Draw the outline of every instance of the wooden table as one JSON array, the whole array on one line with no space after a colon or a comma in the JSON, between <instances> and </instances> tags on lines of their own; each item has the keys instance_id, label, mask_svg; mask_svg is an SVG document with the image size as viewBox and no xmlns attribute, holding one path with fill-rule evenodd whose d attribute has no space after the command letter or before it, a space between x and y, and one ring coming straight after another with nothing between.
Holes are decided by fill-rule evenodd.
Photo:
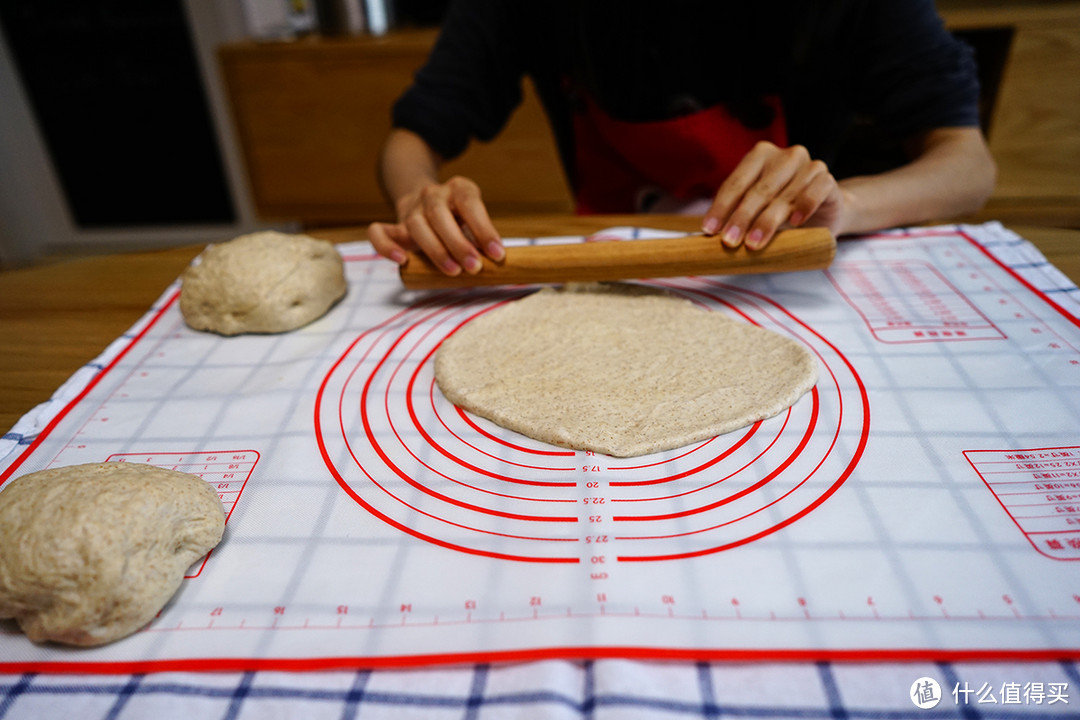
<instances>
[{"instance_id":1,"label":"wooden table","mask_svg":"<svg viewBox=\"0 0 1080 720\"><path fill-rule=\"evenodd\" d=\"M106 346L132 326L202 249L200 245L167 250L58 260L40 266L0 273L0 335L3 339L0 354L0 433L12 427L21 416L46 399L80 367L95 358ZM559 215L507 218L497 221L498 230L508 237L583 234L613 226L635 224L689 231L697 230L698 219L676 216L585 216ZM1080 231L1019 227L1013 229L1037 246L1050 261L1074 281L1080 283ZM365 239L364 228L323 229L312 234L337 242Z\"/></svg>"}]
</instances>

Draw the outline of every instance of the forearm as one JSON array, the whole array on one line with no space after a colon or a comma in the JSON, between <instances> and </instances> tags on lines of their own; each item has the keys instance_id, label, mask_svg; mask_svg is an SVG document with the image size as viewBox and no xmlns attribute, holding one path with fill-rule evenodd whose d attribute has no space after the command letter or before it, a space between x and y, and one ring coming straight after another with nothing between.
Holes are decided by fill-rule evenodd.
<instances>
[{"instance_id":1,"label":"forearm","mask_svg":"<svg viewBox=\"0 0 1080 720\"><path fill-rule=\"evenodd\" d=\"M838 184L845 197L844 210L836 234L848 234L951 218L974 212L983 206L994 187L996 170L980 131L975 128L943 128L932 131L919 141L913 152L914 159L907 165L879 175L848 178Z\"/></svg>"},{"instance_id":2,"label":"forearm","mask_svg":"<svg viewBox=\"0 0 1080 720\"><path fill-rule=\"evenodd\" d=\"M426 186L439 183L439 170L443 160L418 136L409 130L393 129L382 147L379 164L379 178L384 193L400 216L402 212L402 201L410 196L414 197Z\"/></svg>"}]
</instances>

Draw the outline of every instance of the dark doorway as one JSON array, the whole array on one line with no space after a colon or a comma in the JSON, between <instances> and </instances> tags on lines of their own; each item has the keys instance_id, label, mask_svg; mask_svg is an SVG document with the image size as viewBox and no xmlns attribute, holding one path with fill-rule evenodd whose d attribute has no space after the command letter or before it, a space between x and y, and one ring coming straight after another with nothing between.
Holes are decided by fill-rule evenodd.
<instances>
[{"instance_id":1,"label":"dark doorway","mask_svg":"<svg viewBox=\"0 0 1080 720\"><path fill-rule=\"evenodd\" d=\"M180 0L0 0L0 23L75 222L82 228L231 223L236 217L186 18Z\"/></svg>"}]
</instances>

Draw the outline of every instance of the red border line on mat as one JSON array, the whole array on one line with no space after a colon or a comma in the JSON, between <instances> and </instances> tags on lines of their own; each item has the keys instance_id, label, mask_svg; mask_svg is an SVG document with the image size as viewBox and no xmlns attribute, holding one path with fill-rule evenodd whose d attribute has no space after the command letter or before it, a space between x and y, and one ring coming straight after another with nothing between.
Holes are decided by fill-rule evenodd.
<instances>
[{"instance_id":1,"label":"red border line on mat","mask_svg":"<svg viewBox=\"0 0 1080 720\"><path fill-rule=\"evenodd\" d=\"M922 231L917 230L906 233L890 234L886 233L872 234L843 238L839 241L855 243L869 241L901 241L953 235L961 237L992 262L1037 297L1043 301L1072 324L1080 328L1080 318L1056 302L1043 291L1039 289L993 254L989 249L978 242L969 232L958 226L948 226L944 228L926 228ZM1015 235L1023 242L1030 242L1021 236Z\"/></svg>"},{"instance_id":2,"label":"red border line on mat","mask_svg":"<svg viewBox=\"0 0 1080 720\"><path fill-rule=\"evenodd\" d=\"M1045 302L1061 315L1080 329L1080 319L1033 285L1016 271L991 253L989 249L980 244L969 234L959 228L956 233L965 239L979 251L1004 270L1023 286Z\"/></svg>"},{"instance_id":3,"label":"red border line on mat","mask_svg":"<svg viewBox=\"0 0 1080 720\"><path fill-rule=\"evenodd\" d=\"M727 649L721 650L653 647L570 646L521 650L405 655L378 657L348 656L293 659L273 659L229 658L96 662L73 662L45 661L0 663L0 673L130 674L154 672L217 672L262 671L307 672L341 669L386 669L485 663L502 663L547 660L627 659L660 661L885 662L905 662L1070 661L1080 659L1080 649L974 649L950 650L917 647L885 650L869 648L835 649L826 650L785 648L773 649Z\"/></svg>"},{"instance_id":4,"label":"red border line on mat","mask_svg":"<svg viewBox=\"0 0 1080 720\"><path fill-rule=\"evenodd\" d=\"M79 394L67 403L63 409L41 430L38 436L0 476L0 485L7 481L15 471L40 445L46 438L74 407L82 401L86 396L128 353L132 348L142 340L178 298L180 293L180 288L176 288L142 330L138 332L116 357L97 373L91 379Z\"/></svg>"}]
</instances>

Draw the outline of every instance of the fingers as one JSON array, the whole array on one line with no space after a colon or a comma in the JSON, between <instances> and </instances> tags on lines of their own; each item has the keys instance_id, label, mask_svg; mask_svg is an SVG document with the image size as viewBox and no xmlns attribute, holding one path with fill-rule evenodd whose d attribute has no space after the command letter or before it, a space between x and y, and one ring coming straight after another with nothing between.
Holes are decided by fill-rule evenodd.
<instances>
[{"instance_id":1,"label":"fingers","mask_svg":"<svg viewBox=\"0 0 1080 720\"><path fill-rule=\"evenodd\" d=\"M406 250L414 246L403 224L393 224L376 222L369 225L367 236L377 253L401 265L407 260Z\"/></svg>"},{"instance_id":2,"label":"fingers","mask_svg":"<svg viewBox=\"0 0 1080 720\"><path fill-rule=\"evenodd\" d=\"M457 207L457 213L463 224L463 229L474 245L490 258L495 261L501 261L505 255L502 239L492 223L486 208L480 196L478 187L474 193L470 190L465 196L455 203Z\"/></svg>"},{"instance_id":3,"label":"fingers","mask_svg":"<svg viewBox=\"0 0 1080 720\"><path fill-rule=\"evenodd\" d=\"M505 256L501 239L492 222L483 203L478 186L467 178L455 177L444 183L426 186L413 198L408 199L399 225L413 244L447 275L455 276L463 272L474 274L482 269L481 252L497 262Z\"/></svg>"},{"instance_id":4,"label":"fingers","mask_svg":"<svg viewBox=\"0 0 1080 720\"><path fill-rule=\"evenodd\" d=\"M722 242L733 248L744 242L749 249L760 249L769 243L777 231L785 226L799 226L815 215L826 201L838 192L837 183L823 162L811 159L807 150L801 146L782 148L762 141L740 163L720 188L711 207L703 219L703 230L708 234L719 234Z\"/></svg>"},{"instance_id":5,"label":"fingers","mask_svg":"<svg viewBox=\"0 0 1080 720\"><path fill-rule=\"evenodd\" d=\"M404 225L419 249L424 254L447 275L459 275L463 269L469 272L478 272L480 268L480 260L475 248L464 235L441 194L425 193L419 211L411 213L404 219Z\"/></svg>"},{"instance_id":6,"label":"fingers","mask_svg":"<svg viewBox=\"0 0 1080 720\"><path fill-rule=\"evenodd\" d=\"M721 185L714 199L712 207L706 213L703 219L703 231L710 235L720 232L722 238L730 236L732 242L739 243L746 225L741 227L735 223L732 217L741 200L761 175L769 159L778 148L767 143L758 143L742 160Z\"/></svg>"}]
</instances>

